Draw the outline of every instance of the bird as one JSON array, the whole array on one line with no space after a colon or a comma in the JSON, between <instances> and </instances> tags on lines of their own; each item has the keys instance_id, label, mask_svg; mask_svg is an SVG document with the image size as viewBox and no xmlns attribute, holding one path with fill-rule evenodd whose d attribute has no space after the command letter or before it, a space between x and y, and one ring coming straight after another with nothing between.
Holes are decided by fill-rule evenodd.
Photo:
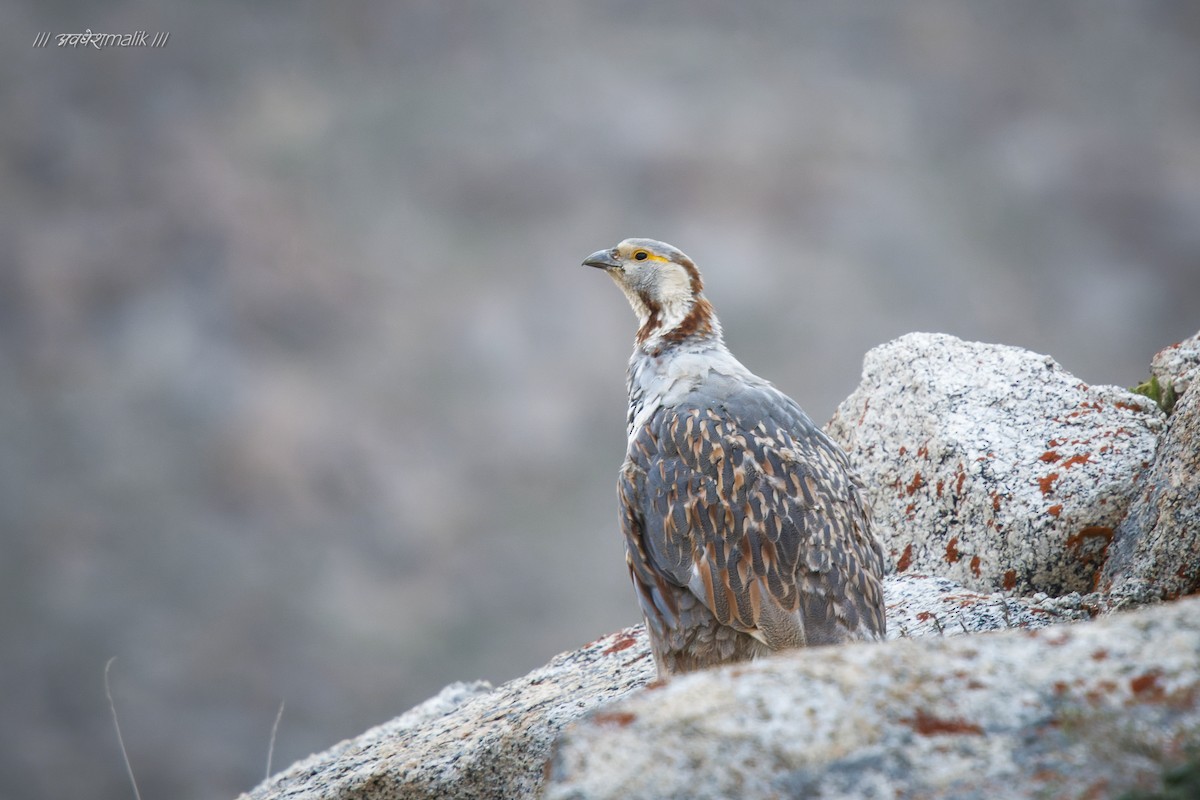
<instances>
[{"instance_id":1,"label":"bird","mask_svg":"<svg viewBox=\"0 0 1200 800\"><path fill-rule=\"evenodd\" d=\"M845 452L817 426L794 400L743 366L730 352L694 261L676 247L653 239L631 238L586 257L582 264L604 270L625 294L639 321L628 369L627 452L618 477L619 518L628 565L660 678L800 647L883 639L886 629L882 584L884 549L872 531L870 509L863 485Z\"/></svg>"}]
</instances>

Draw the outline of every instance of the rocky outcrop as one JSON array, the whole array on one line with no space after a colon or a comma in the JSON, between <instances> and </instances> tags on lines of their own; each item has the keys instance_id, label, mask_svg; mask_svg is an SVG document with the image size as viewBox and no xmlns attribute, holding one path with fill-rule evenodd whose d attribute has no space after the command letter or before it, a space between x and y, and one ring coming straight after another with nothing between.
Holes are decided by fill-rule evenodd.
<instances>
[{"instance_id":1,"label":"rocky outcrop","mask_svg":"<svg viewBox=\"0 0 1200 800\"><path fill-rule=\"evenodd\" d=\"M1043 595L1026 598L1015 597L1001 593L983 593L971 590L947 578L913 575L890 575L885 577L884 586L888 639L915 638L930 636L952 636L1012 629L1032 630L1054 624L1090 619L1097 609L1088 600L1077 595L1054 599Z\"/></svg>"},{"instance_id":2,"label":"rocky outcrop","mask_svg":"<svg viewBox=\"0 0 1200 800\"><path fill-rule=\"evenodd\" d=\"M644 630L640 625L600 639L579 650L560 655L543 668L494 689L486 682L450 685L442 693L392 721L297 764L243 796L243 800L302 798L382 800L386 798L516 798L536 796L544 778L544 768L556 736L565 725L649 683L656 676ZM1084 610L1044 602L974 592L945 579L911 576L890 576L884 584L890 637L948 636L1018 627L1032 629L1088 616Z\"/></svg>"},{"instance_id":3,"label":"rocky outcrop","mask_svg":"<svg viewBox=\"0 0 1200 800\"><path fill-rule=\"evenodd\" d=\"M642 629L626 629L553 659L548 665L494 690L487 682L453 684L436 696L395 719L295 765L241 797L245 800L288 798L382 800L396 798L534 798L542 784L545 763L556 736L564 725L601 705L622 698L654 677L654 667Z\"/></svg>"},{"instance_id":4,"label":"rocky outcrop","mask_svg":"<svg viewBox=\"0 0 1200 800\"><path fill-rule=\"evenodd\" d=\"M1092 591L1113 533L1136 492L1138 476L1151 463L1164 416L1151 400L1116 387L1089 387L1050 358L1013 347L967 342L942 334L911 334L871 350L865 357L861 384L838 408L828 432L850 453L871 492L876 524L896 570L944 575L978 590L1057 594Z\"/></svg>"},{"instance_id":5,"label":"rocky outcrop","mask_svg":"<svg viewBox=\"0 0 1200 800\"><path fill-rule=\"evenodd\" d=\"M1169 387L1176 397L1182 396L1190 386L1196 374L1200 369L1200 332L1196 335L1163 349L1153 357L1151 364L1151 374L1164 389Z\"/></svg>"},{"instance_id":6,"label":"rocky outcrop","mask_svg":"<svg viewBox=\"0 0 1200 800\"><path fill-rule=\"evenodd\" d=\"M1103 571L1101 585L1112 596L1121 599L1173 598L1200 591L1200 384L1193 383L1176 404L1166 432L1161 439L1153 465L1139 484L1140 490L1127 515L1118 527Z\"/></svg>"},{"instance_id":7,"label":"rocky outcrop","mask_svg":"<svg viewBox=\"0 0 1200 800\"><path fill-rule=\"evenodd\" d=\"M1111 387L1087 387L1048 358L1009 347L964 342L945 335L912 334L868 353L862 385L840 408L829 429L851 453L874 495L876 523L894 558L895 571L884 579L889 642L790 651L773 658L656 682L644 631L635 627L604 638L505 685L457 684L398 718L273 777L242 799L533 798L744 797L1101 798L1155 785L1164 768L1183 760L1200 737L1200 598L1187 598L1122 614L1110 610L1196 591L1200 583L1200 390L1191 387L1168 422L1151 400Z\"/></svg>"},{"instance_id":8,"label":"rocky outcrop","mask_svg":"<svg viewBox=\"0 0 1200 800\"><path fill-rule=\"evenodd\" d=\"M1107 618L1101 621L1037 631L813 649L748 664L686 676L608 707L564 731L551 765L546 800L818 797L828 800L874 797L947 798L1112 798L1133 787L1156 787L1164 765L1180 760L1187 745L1200 739L1200 598Z\"/></svg>"}]
</instances>

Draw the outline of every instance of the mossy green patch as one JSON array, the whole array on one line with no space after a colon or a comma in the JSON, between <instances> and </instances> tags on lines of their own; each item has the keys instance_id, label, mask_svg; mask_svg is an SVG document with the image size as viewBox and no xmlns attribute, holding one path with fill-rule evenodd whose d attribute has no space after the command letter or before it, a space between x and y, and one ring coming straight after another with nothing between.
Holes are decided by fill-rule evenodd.
<instances>
[{"instance_id":1,"label":"mossy green patch","mask_svg":"<svg viewBox=\"0 0 1200 800\"><path fill-rule=\"evenodd\" d=\"M1149 379L1130 389L1133 392L1151 398L1168 416L1172 411L1177 399L1176 392L1171 385L1161 385L1157 377L1152 375Z\"/></svg>"}]
</instances>

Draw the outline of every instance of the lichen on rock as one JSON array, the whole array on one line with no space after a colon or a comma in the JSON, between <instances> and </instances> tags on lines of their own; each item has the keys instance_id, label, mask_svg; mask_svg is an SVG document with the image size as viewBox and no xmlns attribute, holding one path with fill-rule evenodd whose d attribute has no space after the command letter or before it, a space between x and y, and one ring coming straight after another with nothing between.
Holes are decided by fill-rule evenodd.
<instances>
[{"instance_id":1,"label":"lichen on rock","mask_svg":"<svg viewBox=\"0 0 1200 800\"><path fill-rule=\"evenodd\" d=\"M870 490L877 529L898 570L944 575L978 590L1060 594L1092 591L1115 529L1136 492L1137 476L1151 463L1164 415L1146 398L1117 387L1086 385L1048 357L1010 346L967 342L943 334L911 334L871 350L865 357L861 384L838 408L827 429L850 454Z\"/></svg>"}]
</instances>

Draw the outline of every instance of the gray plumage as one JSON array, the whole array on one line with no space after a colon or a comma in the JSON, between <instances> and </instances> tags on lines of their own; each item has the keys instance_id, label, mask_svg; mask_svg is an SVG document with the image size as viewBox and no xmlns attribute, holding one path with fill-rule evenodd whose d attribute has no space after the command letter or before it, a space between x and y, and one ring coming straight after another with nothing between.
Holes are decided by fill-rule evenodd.
<instances>
[{"instance_id":1,"label":"gray plumage","mask_svg":"<svg viewBox=\"0 0 1200 800\"><path fill-rule=\"evenodd\" d=\"M860 483L842 450L815 425L797 403L742 366L726 348L694 263L676 248L653 240L630 239L583 262L606 270L624 290L641 322L627 378L630 400L627 455L619 477L620 518L629 565L660 674L666 675L754 657L790 647L882 638L885 630L882 590L883 552L870 527L870 516Z\"/></svg>"}]
</instances>

